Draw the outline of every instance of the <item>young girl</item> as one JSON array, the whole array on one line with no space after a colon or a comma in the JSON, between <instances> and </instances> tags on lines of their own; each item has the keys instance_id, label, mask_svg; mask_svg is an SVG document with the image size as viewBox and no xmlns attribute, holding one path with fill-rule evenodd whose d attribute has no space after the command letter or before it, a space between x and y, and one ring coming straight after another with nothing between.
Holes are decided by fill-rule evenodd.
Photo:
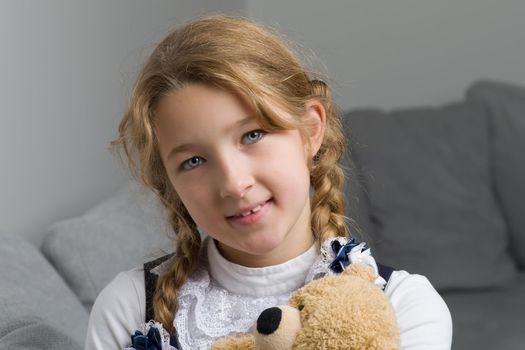
<instances>
[{"instance_id":1,"label":"young girl","mask_svg":"<svg viewBox=\"0 0 525 350\"><path fill-rule=\"evenodd\" d=\"M120 125L120 137L113 143L122 147L136 176L156 193L168 210L171 224L175 233L175 254L163 262L121 273L101 292L92 309L85 349L122 349L146 341L148 330L164 328L172 337L171 345L181 349L208 349L216 339L229 335L249 332L261 310L286 302L293 292L316 276L332 273L328 266L335 255L329 248L332 239L348 244L342 190L344 176L339 164L345 145L338 117L327 84L311 75L277 35L258 25L243 19L221 16L212 16L193 21L174 31L159 44L143 68L134 89L129 108ZM449 349L451 344L451 319L446 305L425 277L394 270L389 274L377 275L377 281L393 304L400 328L402 349ZM369 256L367 262L378 272L376 262ZM143 324L153 318L158 324Z\"/></svg>"}]
</instances>

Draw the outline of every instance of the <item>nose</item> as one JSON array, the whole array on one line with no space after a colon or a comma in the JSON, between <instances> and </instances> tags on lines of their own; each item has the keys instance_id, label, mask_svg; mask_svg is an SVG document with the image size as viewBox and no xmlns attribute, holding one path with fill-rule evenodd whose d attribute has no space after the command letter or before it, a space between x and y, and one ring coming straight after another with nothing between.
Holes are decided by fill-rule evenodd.
<instances>
[{"instance_id":1,"label":"nose","mask_svg":"<svg viewBox=\"0 0 525 350\"><path fill-rule=\"evenodd\" d=\"M281 320L282 316L282 312L280 308L276 307L273 307L266 309L262 312L257 320L257 331L261 334L268 335L274 333L279 327Z\"/></svg>"},{"instance_id":2,"label":"nose","mask_svg":"<svg viewBox=\"0 0 525 350\"><path fill-rule=\"evenodd\" d=\"M243 198L245 195L254 184L254 180L248 162L240 157L235 158L231 157L220 162L221 163L219 175L217 178L219 182L220 194L222 198Z\"/></svg>"}]
</instances>

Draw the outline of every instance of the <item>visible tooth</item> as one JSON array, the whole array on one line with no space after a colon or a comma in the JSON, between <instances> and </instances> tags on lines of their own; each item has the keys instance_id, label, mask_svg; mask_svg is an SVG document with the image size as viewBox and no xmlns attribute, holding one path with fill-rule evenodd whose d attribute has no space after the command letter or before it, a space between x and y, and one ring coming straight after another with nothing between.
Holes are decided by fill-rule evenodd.
<instances>
[{"instance_id":1,"label":"visible tooth","mask_svg":"<svg viewBox=\"0 0 525 350\"><path fill-rule=\"evenodd\" d=\"M241 216L245 217L246 216L250 215L251 213L251 211L249 211L241 213Z\"/></svg>"},{"instance_id":2,"label":"visible tooth","mask_svg":"<svg viewBox=\"0 0 525 350\"><path fill-rule=\"evenodd\" d=\"M261 209L261 205L259 205L257 206L251 210L253 213L254 213L260 210Z\"/></svg>"}]
</instances>

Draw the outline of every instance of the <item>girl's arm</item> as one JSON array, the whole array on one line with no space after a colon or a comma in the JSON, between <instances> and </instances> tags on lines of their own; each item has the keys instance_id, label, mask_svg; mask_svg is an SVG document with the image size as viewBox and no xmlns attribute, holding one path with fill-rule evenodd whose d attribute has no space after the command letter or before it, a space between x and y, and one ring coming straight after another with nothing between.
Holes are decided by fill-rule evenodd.
<instances>
[{"instance_id":1,"label":"girl's arm","mask_svg":"<svg viewBox=\"0 0 525 350\"><path fill-rule=\"evenodd\" d=\"M135 269L130 271L118 274L102 291L98 296L91 311L88 327L85 350L120 350L130 345L131 336L139 327L144 321L144 312L145 306L143 269Z\"/></svg>"},{"instance_id":2,"label":"girl's arm","mask_svg":"<svg viewBox=\"0 0 525 350\"><path fill-rule=\"evenodd\" d=\"M401 350L408 350L425 349L432 350L448 350L451 348L452 336L452 319L447 305L430 283L426 277L414 274L409 274L404 271L395 271L389 281L386 287L385 292L389 297L394 307L400 328L401 336Z\"/></svg>"}]
</instances>

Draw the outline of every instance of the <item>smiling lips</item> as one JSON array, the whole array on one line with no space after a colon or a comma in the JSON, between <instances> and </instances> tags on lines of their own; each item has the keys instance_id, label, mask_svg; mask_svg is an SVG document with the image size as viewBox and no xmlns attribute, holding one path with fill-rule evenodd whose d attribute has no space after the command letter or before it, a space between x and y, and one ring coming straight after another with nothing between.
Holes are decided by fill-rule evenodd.
<instances>
[{"instance_id":1,"label":"smiling lips","mask_svg":"<svg viewBox=\"0 0 525 350\"><path fill-rule=\"evenodd\" d=\"M271 199L264 202L257 204L253 208L249 209L244 209L234 215L226 217L227 219L235 223L244 224L249 224L254 223L260 219L268 209Z\"/></svg>"},{"instance_id":2,"label":"smiling lips","mask_svg":"<svg viewBox=\"0 0 525 350\"><path fill-rule=\"evenodd\" d=\"M245 217L251 214L258 212L266 203L270 201L271 200L265 200L267 201L260 202L250 209L242 209L235 214L230 216L227 216L227 218L241 217Z\"/></svg>"},{"instance_id":3,"label":"smiling lips","mask_svg":"<svg viewBox=\"0 0 525 350\"><path fill-rule=\"evenodd\" d=\"M260 204L258 205L252 209L241 213L240 215L233 215L238 217L240 216L245 217L253 213L257 212L261 209L262 205Z\"/></svg>"}]
</instances>

